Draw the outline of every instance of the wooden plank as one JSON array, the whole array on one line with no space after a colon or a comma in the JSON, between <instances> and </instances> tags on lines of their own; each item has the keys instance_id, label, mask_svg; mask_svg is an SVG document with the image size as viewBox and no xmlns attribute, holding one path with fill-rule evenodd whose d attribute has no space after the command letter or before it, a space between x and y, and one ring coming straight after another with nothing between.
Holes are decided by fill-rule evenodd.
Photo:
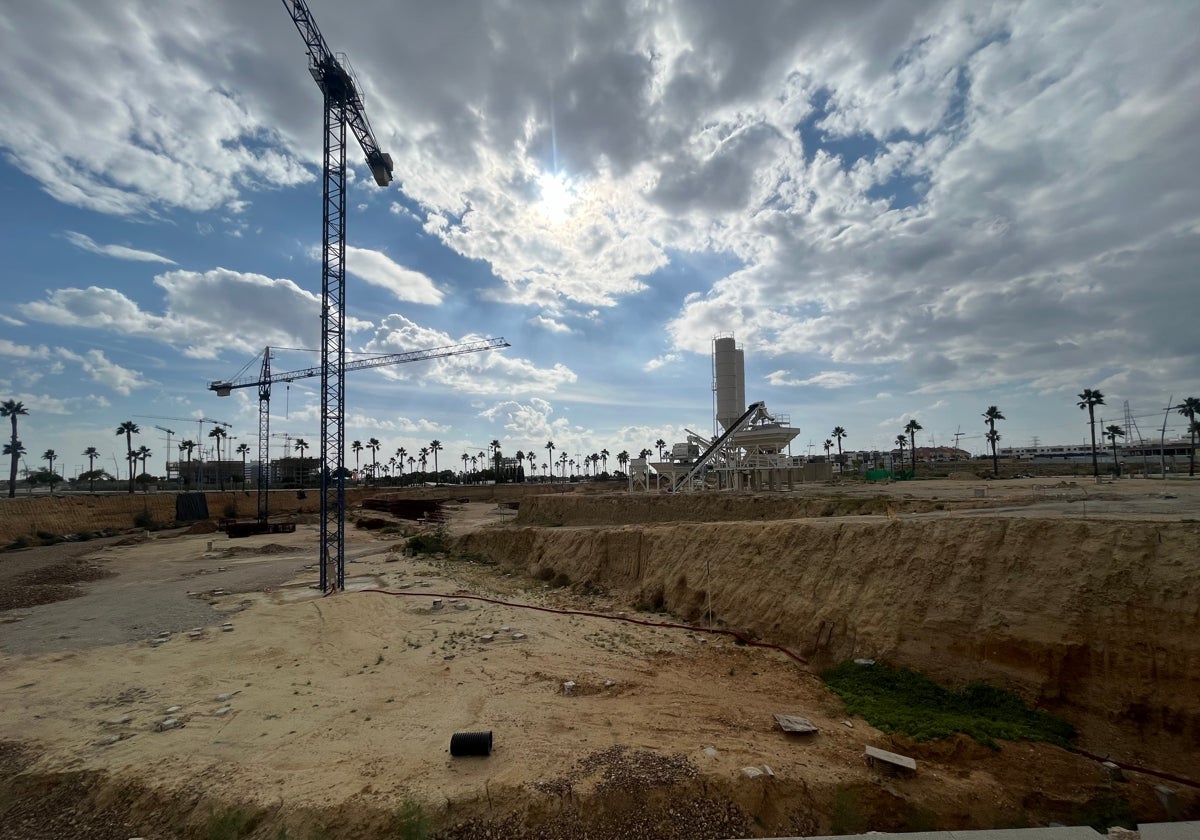
<instances>
[{"instance_id":1,"label":"wooden plank","mask_svg":"<svg viewBox=\"0 0 1200 840\"><path fill-rule=\"evenodd\" d=\"M869 763L876 759L895 766L914 771L917 769L916 761L912 758L867 745L865 749L865 755Z\"/></svg>"}]
</instances>

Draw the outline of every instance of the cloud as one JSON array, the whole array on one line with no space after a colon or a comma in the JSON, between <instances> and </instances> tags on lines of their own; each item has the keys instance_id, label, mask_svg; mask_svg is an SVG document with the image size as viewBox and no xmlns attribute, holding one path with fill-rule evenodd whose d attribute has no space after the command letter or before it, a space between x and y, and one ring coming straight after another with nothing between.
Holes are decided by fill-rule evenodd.
<instances>
[{"instance_id":1,"label":"cloud","mask_svg":"<svg viewBox=\"0 0 1200 840\"><path fill-rule=\"evenodd\" d=\"M784 387L796 387L811 386L829 389L837 389L849 387L857 384L862 380L858 375L844 371L823 371L808 378L800 379L791 376L790 371L784 370L778 370L768 374L766 378L770 385Z\"/></svg>"},{"instance_id":2,"label":"cloud","mask_svg":"<svg viewBox=\"0 0 1200 840\"><path fill-rule=\"evenodd\" d=\"M665 366L677 363L683 358L679 353L669 353L649 360L643 366L643 370L647 372L652 372Z\"/></svg>"},{"instance_id":3,"label":"cloud","mask_svg":"<svg viewBox=\"0 0 1200 840\"><path fill-rule=\"evenodd\" d=\"M44 360L50 358L50 349L43 345L37 347L17 344L7 339L0 338L0 356L4 356L22 359L37 359Z\"/></svg>"},{"instance_id":4,"label":"cloud","mask_svg":"<svg viewBox=\"0 0 1200 840\"><path fill-rule=\"evenodd\" d=\"M102 255L127 260L147 262L155 262L174 265L174 261L155 253L118 245L100 245L87 235L73 231L65 231L64 236L70 243L83 250Z\"/></svg>"},{"instance_id":5,"label":"cloud","mask_svg":"<svg viewBox=\"0 0 1200 840\"><path fill-rule=\"evenodd\" d=\"M552 318L541 315L537 315L529 319L529 323L554 333L571 333L572 329L565 324Z\"/></svg>"},{"instance_id":6,"label":"cloud","mask_svg":"<svg viewBox=\"0 0 1200 840\"><path fill-rule=\"evenodd\" d=\"M83 356L64 348L59 348L57 352L62 357L79 364L92 380L105 385L123 396L129 396L134 389L150 386L152 382L142 377L140 373L123 367L108 360L102 351L96 349L88 350Z\"/></svg>"},{"instance_id":7,"label":"cloud","mask_svg":"<svg viewBox=\"0 0 1200 840\"><path fill-rule=\"evenodd\" d=\"M153 339L181 349L187 357L212 359L225 352L258 352L264 346L304 346L317 344L319 297L298 287L293 281L219 268L204 272L178 270L156 276L154 283L163 293L163 313L149 312L119 290L97 286L51 290L45 299L17 305L18 311L32 320L55 325L94 329L125 336ZM363 330L371 324L347 316L347 329Z\"/></svg>"},{"instance_id":8,"label":"cloud","mask_svg":"<svg viewBox=\"0 0 1200 840\"><path fill-rule=\"evenodd\" d=\"M25 326L25 322L24 322L5 314L0 314L0 321L13 326Z\"/></svg>"},{"instance_id":9,"label":"cloud","mask_svg":"<svg viewBox=\"0 0 1200 840\"><path fill-rule=\"evenodd\" d=\"M429 278L419 272L400 266L382 252L350 246L346 246L346 271L370 284L389 290L397 300L416 303L437 304L442 302L443 294Z\"/></svg>"},{"instance_id":10,"label":"cloud","mask_svg":"<svg viewBox=\"0 0 1200 840\"><path fill-rule=\"evenodd\" d=\"M409 367L419 367L419 382L423 386L434 384L472 394L515 393L551 393L563 385L575 382L578 377L571 369L560 363L548 368L539 368L530 360L509 356L503 349L422 361L412 366L380 367L379 371L390 379L409 380L418 377ZM479 340L481 336L469 335L455 339L446 333L420 325L401 315L393 314L384 318L364 347L366 352L388 354L443 347Z\"/></svg>"}]
</instances>

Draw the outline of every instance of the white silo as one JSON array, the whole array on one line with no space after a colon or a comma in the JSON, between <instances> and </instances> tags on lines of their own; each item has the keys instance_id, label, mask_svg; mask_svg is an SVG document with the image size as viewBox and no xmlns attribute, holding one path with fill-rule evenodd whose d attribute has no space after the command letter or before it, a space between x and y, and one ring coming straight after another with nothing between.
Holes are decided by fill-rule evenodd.
<instances>
[{"instance_id":1,"label":"white silo","mask_svg":"<svg viewBox=\"0 0 1200 840\"><path fill-rule=\"evenodd\" d=\"M716 417L722 428L727 429L745 413L744 352L736 344L734 337L729 334L722 334L713 339L713 362Z\"/></svg>"}]
</instances>

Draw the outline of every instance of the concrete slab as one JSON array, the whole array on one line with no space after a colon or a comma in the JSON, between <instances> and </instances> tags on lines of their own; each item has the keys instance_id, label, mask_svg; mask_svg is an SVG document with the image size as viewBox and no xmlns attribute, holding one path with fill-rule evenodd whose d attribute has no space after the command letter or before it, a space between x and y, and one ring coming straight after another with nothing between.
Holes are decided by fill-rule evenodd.
<instances>
[{"instance_id":1,"label":"concrete slab","mask_svg":"<svg viewBox=\"0 0 1200 840\"><path fill-rule=\"evenodd\" d=\"M1142 840L1200 840L1200 820L1190 822L1176 822L1139 824L1138 828Z\"/></svg>"},{"instance_id":2,"label":"concrete slab","mask_svg":"<svg viewBox=\"0 0 1200 840\"><path fill-rule=\"evenodd\" d=\"M774 840L889 840L975 840L1103 840L1104 836L1087 826L1068 827L1044 827L1017 829L962 830L939 832L879 833L801 838L797 837L772 838ZM1179 835L1194 840L1198 835ZM1164 835L1171 840L1176 840L1175 835ZM1148 836L1142 834L1143 840Z\"/></svg>"}]
</instances>

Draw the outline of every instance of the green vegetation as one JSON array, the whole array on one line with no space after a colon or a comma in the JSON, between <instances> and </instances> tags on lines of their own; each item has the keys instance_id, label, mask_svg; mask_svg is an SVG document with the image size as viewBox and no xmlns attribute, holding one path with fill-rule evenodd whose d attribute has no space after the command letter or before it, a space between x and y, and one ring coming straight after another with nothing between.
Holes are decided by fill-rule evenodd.
<instances>
[{"instance_id":1,"label":"green vegetation","mask_svg":"<svg viewBox=\"0 0 1200 840\"><path fill-rule=\"evenodd\" d=\"M430 836L432 829L431 822L421 804L410 799L404 801L396 811L394 826L396 840L425 840Z\"/></svg>"},{"instance_id":2,"label":"green vegetation","mask_svg":"<svg viewBox=\"0 0 1200 840\"><path fill-rule=\"evenodd\" d=\"M260 815L240 807L230 807L217 811L212 811L205 825L205 840L238 840L249 837L260 822Z\"/></svg>"},{"instance_id":3,"label":"green vegetation","mask_svg":"<svg viewBox=\"0 0 1200 840\"><path fill-rule=\"evenodd\" d=\"M996 740L1044 741L1066 747L1075 738L1075 730L1070 724L1050 714L1030 709L1016 693L981 683L973 683L957 688L944 688L917 671L880 665L861 665L848 660L821 675L832 690L842 698L849 713L859 715L882 731L903 733L919 741L947 737L960 732L989 747L997 748Z\"/></svg>"}]
</instances>

